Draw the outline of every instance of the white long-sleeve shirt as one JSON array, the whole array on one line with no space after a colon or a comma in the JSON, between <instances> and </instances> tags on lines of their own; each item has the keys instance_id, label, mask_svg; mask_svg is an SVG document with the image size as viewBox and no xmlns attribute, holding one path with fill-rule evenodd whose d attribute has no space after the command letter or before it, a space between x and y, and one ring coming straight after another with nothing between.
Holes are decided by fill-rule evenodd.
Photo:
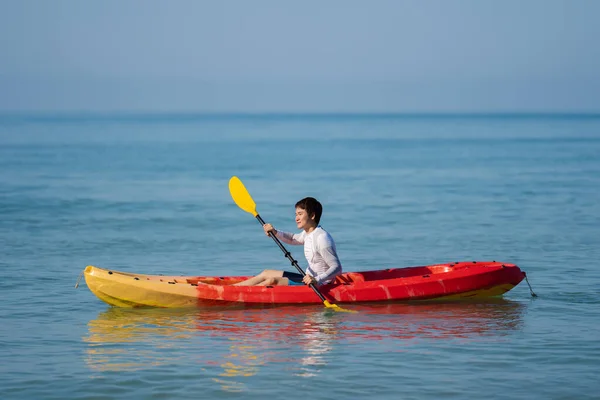
<instances>
[{"instance_id":1,"label":"white long-sleeve shirt","mask_svg":"<svg viewBox=\"0 0 600 400\"><path fill-rule=\"evenodd\" d=\"M277 231L276 237L287 244L296 245L304 245L304 253L308 263L306 273L314 277L319 285L329 283L338 275L342 273L342 266L338 257L335 244L330 234L318 225L312 232L307 234L305 231L295 234L287 232Z\"/></svg>"}]
</instances>

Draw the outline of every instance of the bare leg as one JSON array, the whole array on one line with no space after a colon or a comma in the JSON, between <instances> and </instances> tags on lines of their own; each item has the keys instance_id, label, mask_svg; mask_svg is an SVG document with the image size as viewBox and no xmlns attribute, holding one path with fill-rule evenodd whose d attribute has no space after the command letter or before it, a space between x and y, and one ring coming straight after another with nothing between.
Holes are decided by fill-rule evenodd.
<instances>
[{"instance_id":1,"label":"bare leg","mask_svg":"<svg viewBox=\"0 0 600 400\"><path fill-rule=\"evenodd\" d=\"M289 280L288 278L278 277L270 277L272 278L267 278L257 285L260 286L285 286L289 285Z\"/></svg>"},{"instance_id":2,"label":"bare leg","mask_svg":"<svg viewBox=\"0 0 600 400\"><path fill-rule=\"evenodd\" d=\"M275 270L265 270L256 276L235 284L233 285L240 286L249 286L260 285L267 280L273 278L279 278L283 280L282 275L283 277L283 271Z\"/></svg>"}]
</instances>

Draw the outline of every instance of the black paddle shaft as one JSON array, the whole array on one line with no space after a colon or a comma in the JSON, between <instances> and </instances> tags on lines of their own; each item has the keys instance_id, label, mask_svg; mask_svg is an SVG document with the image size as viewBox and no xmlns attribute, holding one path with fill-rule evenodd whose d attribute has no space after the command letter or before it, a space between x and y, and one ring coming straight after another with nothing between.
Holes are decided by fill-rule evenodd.
<instances>
[{"instance_id":1,"label":"black paddle shaft","mask_svg":"<svg viewBox=\"0 0 600 400\"><path fill-rule=\"evenodd\" d=\"M269 231L269 236L272 238L282 251L287 259L288 258L291 263L299 272L302 276L306 276L306 274L299 265L297 261L293 258L290 252L286 249L278 238L273 234ZM312 282L310 285L309 285L322 301L325 302L326 300L324 296L320 292ZM265 225L267 223L257 213L256 218L261 225Z\"/></svg>"}]
</instances>

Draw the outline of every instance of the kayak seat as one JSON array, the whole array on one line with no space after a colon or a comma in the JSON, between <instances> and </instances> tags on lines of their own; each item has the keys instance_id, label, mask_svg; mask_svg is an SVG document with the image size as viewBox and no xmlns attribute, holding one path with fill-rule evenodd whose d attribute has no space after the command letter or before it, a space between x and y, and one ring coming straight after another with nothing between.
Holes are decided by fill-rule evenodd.
<instances>
[{"instance_id":1,"label":"kayak seat","mask_svg":"<svg viewBox=\"0 0 600 400\"><path fill-rule=\"evenodd\" d=\"M346 284L346 285L365 281L364 276L360 273L348 272L337 276L333 283L336 284Z\"/></svg>"}]
</instances>

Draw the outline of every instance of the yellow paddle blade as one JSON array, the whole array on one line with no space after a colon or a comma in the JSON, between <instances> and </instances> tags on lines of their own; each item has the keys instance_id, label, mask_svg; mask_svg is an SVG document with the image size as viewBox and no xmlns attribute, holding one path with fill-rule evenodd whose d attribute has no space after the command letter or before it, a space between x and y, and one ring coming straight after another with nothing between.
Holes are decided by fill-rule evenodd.
<instances>
[{"instance_id":1,"label":"yellow paddle blade","mask_svg":"<svg viewBox=\"0 0 600 400\"><path fill-rule=\"evenodd\" d=\"M256 205L249 193L239 178L235 176L232 176L229 182L229 187L230 193L235 203L243 210L252 214L255 218L258 214L256 210Z\"/></svg>"},{"instance_id":2,"label":"yellow paddle blade","mask_svg":"<svg viewBox=\"0 0 600 400\"><path fill-rule=\"evenodd\" d=\"M343 312L347 312L356 313L358 312L354 310L350 310L342 308L335 304L329 302L329 301L326 300L322 303L324 304L326 308L330 308L334 310L334 311Z\"/></svg>"}]
</instances>

